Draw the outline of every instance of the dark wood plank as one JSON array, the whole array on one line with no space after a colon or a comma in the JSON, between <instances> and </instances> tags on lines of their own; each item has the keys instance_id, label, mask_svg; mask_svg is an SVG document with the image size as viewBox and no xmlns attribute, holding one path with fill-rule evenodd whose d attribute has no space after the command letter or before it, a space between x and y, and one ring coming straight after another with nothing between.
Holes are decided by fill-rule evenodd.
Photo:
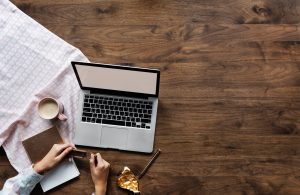
<instances>
[{"instance_id":1,"label":"dark wood plank","mask_svg":"<svg viewBox=\"0 0 300 195\"><path fill-rule=\"evenodd\" d=\"M13 0L17 7L65 40L82 50L91 61L110 63L121 63L145 67L159 68L161 72L161 81L159 111L155 141L155 147L164 151L141 181L141 190L143 194L231 194L235 195L248 194L264 194L296 195L300 194L299 146L300 114L300 44L299 21L300 2L296 0L258 0L254 1L194 0L154 0L106 1L84 0L56 0L52 1L38 0ZM105 159L111 163L111 171L108 187L108 194L131 194L116 187L116 177L126 164L137 174L147 162L151 155L119 151L90 148L84 148L94 152L100 151ZM88 162L76 160L81 173L80 178L67 183L47 194L89 194L93 191ZM8 177L16 174L2 151L0 155L0 187ZM37 186L32 194L42 194L41 188Z\"/></svg>"},{"instance_id":2,"label":"dark wood plank","mask_svg":"<svg viewBox=\"0 0 300 195\"><path fill-rule=\"evenodd\" d=\"M221 26L199 25L195 25L170 26L123 26L119 27L111 26L72 26L57 26L53 31L59 35L62 31L61 37L66 37L67 41L79 47L82 51L87 53L93 58L99 58L104 62L113 60L119 62L175 62L190 62L207 61L211 62L228 61L237 61L241 62L248 61L276 61L280 60L289 61L295 61L299 60L299 31L297 25L288 27L284 25L279 26L271 25L239 25ZM219 49L226 48L226 50Z\"/></svg>"},{"instance_id":3,"label":"dark wood plank","mask_svg":"<svg viewBox=\"0 0 300 195\"><path fill-rule=\"evenodd\" d=\"M254 1L248 0L242 1L228 0L230 1L216 0L207 1L191 0L187 0L183 1L179 0L171 1L166 0L142 1L137 0L125 1L120 1L116 0L110 1L99 1L89 0L83 1L79 0L73 1L41 1L30 0L25 2L21 0L15 0L18 6L24 11L42 23L56 25L58 20L60 24L85 25L105 24L112 25L122 25L127 24L132 25L149 24L154 25L158 24L181 23L203 23L256 24L297 24L300 20L298 13L300 8L300 3L296 0L284 1L286 0L260 0ZM49 20L49 15L51 15L52 20Z\"/></svg>"}]
</instances>

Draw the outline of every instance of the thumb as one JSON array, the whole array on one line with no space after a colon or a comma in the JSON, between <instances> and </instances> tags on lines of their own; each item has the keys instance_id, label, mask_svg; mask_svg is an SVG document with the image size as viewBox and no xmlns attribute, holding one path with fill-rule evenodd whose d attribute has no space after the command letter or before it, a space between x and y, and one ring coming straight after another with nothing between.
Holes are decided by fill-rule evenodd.
<instances>
[{"instance_id":1,"label":"thumb","mask_svg":"<svg viewBox=\"0 0 300 195\"><path fill-rule=\"evenodd\" d=\"M90 159L89 159L91 171L95 168L95 158L94 154L91 153Z\"/></svg>"}]
</instances>

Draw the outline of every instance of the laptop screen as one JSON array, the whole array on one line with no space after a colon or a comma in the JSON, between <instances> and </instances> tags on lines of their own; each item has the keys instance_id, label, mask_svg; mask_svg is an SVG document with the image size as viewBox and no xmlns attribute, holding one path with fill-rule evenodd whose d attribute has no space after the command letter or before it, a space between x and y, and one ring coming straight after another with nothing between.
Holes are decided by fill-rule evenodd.
<instances>
[{"instance_id":1,"label":"laptop screen","mask_svg":"<svg viewBox=\"0 0 300 195\"><path fill-rule=\"evenodd\" d=\"M76 73L82 88L85 89L102 89L112 91L131 92L129 93L147 94L153 96L157 96L158 94L159 70L139 68L115 65L97 64L92 64L74 63L73 67Z\"/></svg>"}]
</instances>

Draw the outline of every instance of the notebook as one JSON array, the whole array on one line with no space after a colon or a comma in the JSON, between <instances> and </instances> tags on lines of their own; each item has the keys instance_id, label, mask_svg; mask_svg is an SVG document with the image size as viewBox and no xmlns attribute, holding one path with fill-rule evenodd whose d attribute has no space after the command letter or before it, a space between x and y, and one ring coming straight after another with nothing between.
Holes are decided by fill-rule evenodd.
<instances>
[{"instance_id":1,"label":"notebook","mask_svg":"<svg viewBox=\"0 0 300 195\"><path fill-rule=\"evenodd\" d=\"M64 143L60 135L56 126L54 126L32 137L22 141L22 143L26 151L28 156L32 163L35 163L39 161L47 154L54 144ZM78 168L72 158L71 160L65 159L57 166L53 169L46 173L44 177L41 181L40 184L44 192L45 192L72 179L80 175Z\"/></svg>"}]
</instances>

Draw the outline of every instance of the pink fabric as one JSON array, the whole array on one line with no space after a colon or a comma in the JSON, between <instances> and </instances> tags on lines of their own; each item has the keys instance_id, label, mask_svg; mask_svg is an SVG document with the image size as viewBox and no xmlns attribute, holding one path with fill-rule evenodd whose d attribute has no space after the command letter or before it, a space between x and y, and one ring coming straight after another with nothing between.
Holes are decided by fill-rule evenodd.
<instances>
[{"instance_id":1,"label":"pink fabric","mask_svg":"<svg viewBox=\"0 0 300 195\"><path fill-rule=\"evenodd\" d=\"M64 41L52 33L22 12L10 2L6 0L1 0L0 3L0 143L4 148L11 163L18 172L29 166L30 162L22 145L21 141L34 135L50 127L54 123L40 118L37 113L37 102L44 97L49 96L57 99L64 104L65 114L69 119L65 122L57 122L61 134L66 141L71 142L74 132L75 117L78 111L77 108L80 89L71 66L71 61L88 61L88 59L77 49Z\"/></svg>"}]
</instances>

